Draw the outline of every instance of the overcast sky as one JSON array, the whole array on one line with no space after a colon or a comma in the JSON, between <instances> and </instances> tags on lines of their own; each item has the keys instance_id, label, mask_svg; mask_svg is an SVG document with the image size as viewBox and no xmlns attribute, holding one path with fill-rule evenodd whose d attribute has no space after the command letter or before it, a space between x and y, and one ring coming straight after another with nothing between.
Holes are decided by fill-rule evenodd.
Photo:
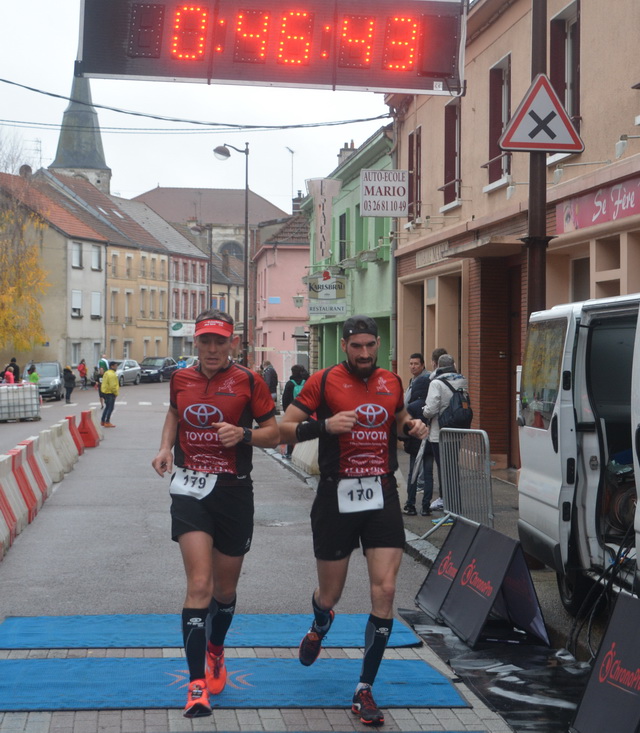
<instances>
[{"instance_id":1,"label":"overcast sky","mask_svg":"<svg viewBox=\"0 0 640 733\"><path fill-rule=\"evenodd\" d=\"M289 213L291 209L291 195L301 189L306 194L305 179L324 177L336 167L338 150L353 139L356 148L388 120L324 128L267 132L193 132L178 134L108 132L106 128L188 128L181 124L167 124L98 109L106 161L112 172L111 192L129 198L155 187L244 188L244 155L233 153L225 163L214 158L212 148L226 142L244 150L244 142L250 142L249 181L251 189ZM146 113L197 120L238 124L278 125L375 117L388 111L381 94L202 84L91 79L93 103ZM80 0L15 0L2 4L3 41L0 45L0 78L54 94L70 96L74 62L77 54ZM22 145L23 159L35 168L49 166L55 157L60 123L68 102L4 83L0 81L0 141L3 146L14 141Z\"/></svg>"}]
</instances>

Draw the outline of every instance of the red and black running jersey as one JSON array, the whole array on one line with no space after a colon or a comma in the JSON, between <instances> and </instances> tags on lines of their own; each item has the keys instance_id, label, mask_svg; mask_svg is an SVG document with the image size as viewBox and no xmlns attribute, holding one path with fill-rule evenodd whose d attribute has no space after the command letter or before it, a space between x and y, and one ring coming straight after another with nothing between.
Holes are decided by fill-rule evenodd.
<instances>
[{"instance_id":1,"label":"red and black running jersey","mask_svg":"<svg viewBox=\"0 0 640 733\"><path fill-rule=\"evenodd\" d=\"M179 421L174 448L174 459L176 466L210 473L243 476L250 474L252 467L252 446L241 442L231 448L222 447L218 439L217 428L210 427L214 423L224 422L251 428L254 420L260 424L275 415L275 406L264 380L243 366L233 363L209 379L196 367L183 368L172 375L170 387L170 403L178 412Z\"/></svg>"},{"instance_id":2,"label":"red and black running jersey","mask_svg":"<svg viewBox=\"0 0 640 733\"><path fill-rule=\"evenodd\" d=\"M402 381L399 376L382 368L377 368L369 378L363 379L353 374L345 361L335 366L316 372L307 380L302 390L293 403L310 415L316 412L318 419L325 419L339 412L355 410L359 421L349 433L339 435L321 434L319 441L319 466L322 477L354 477L380 475L392 473L398 468L396 446L397 439L396 414L404 408Z\"/></svg>"}]
</instances>

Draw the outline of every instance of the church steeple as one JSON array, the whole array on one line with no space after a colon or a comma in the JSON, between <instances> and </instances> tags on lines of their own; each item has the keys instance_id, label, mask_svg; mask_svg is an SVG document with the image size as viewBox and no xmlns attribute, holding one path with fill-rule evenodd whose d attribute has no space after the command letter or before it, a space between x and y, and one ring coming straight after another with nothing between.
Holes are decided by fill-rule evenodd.
<instances>
[{"instance_id":1,"label":"church steeple","mask_svg":"<svg viewBox=\"0 0 640 733\"><path fill-rule=\"evenodd\" d=\"M82 77L74 77L71 94L71 100L64 113L55 161L48 168L54 172L66 175L84 177L105 194L110 192L111 169L107 166L104 155L97 113L92 104L89 79Z\"/></svg>"}]
</instances>

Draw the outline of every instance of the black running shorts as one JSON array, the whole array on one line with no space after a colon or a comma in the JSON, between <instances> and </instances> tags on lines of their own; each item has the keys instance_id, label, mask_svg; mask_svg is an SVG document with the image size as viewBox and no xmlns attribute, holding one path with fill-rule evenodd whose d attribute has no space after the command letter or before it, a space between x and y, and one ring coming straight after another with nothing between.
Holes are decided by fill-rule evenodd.
<instances>
[{"instance_id":1,"label":"black running shorts","mask_svg":"<svg viewBox=\"0 0 640 733\"><path fill-rule=\"evenodd\" d=\"M342 514L338 511L337 490L337 481L333 479L322 479L319 484L316 496L311 511L311 523L315 558L321 560L339 560L348 556L361 545L363 552L370 548L381 547L404 548L405 542L404 525L395 476L383 476L384 508L377 510Z\"/></svg>"},{"instance_id":2,"label":"black running shorts","mask_svg":"<svg viewBox=\"0 0 640 733\"><path fill-rule=\"evenodd\" d=\"M218 478L218 483L210 494L202 499L181 495L172 495L171 513L172 523L172 539L177 542L180 535L192 531L202 531L212 535L214 547L223 554L235 557L245 555L249 550L252 542L254 506L252 484L221 485Z\"/></svg>"}]
</instances>

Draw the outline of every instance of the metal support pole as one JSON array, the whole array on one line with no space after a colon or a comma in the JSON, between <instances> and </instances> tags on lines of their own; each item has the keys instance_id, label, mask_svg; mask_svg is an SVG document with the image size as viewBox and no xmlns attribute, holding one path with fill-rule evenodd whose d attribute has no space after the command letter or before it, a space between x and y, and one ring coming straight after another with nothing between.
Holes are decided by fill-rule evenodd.
<instances>
[{"instance_id":1,"label":"metal support pole","mask_svg":"<svg viewBox=\"0 0 640 733\"><path fill-rule=\"evenodd\" d=\"M528 276L527 295L527 314L546 308L546 250L551 237L547 236L546 225L546 152L530 152L530 159L528 229L528 236L523 238L527 251L527 272ZM539 73L546 74L547 34L547 0L532 0L532 16L531 75L532 81Z\"/></svg>"},{"instance_id":2,"label":"metal support pole","mask_svg":"<svg viewBox=\"0 0 640 733\"><path fill-rule=\"evenodd\" d=\"M249 149L249 143L245 141L245 180L244 221L244 291L243 314L244 321L243 336L243 362L244 366L249 366L249 260L250 256L249 245Z\"/></svg>"}]
</instances>

